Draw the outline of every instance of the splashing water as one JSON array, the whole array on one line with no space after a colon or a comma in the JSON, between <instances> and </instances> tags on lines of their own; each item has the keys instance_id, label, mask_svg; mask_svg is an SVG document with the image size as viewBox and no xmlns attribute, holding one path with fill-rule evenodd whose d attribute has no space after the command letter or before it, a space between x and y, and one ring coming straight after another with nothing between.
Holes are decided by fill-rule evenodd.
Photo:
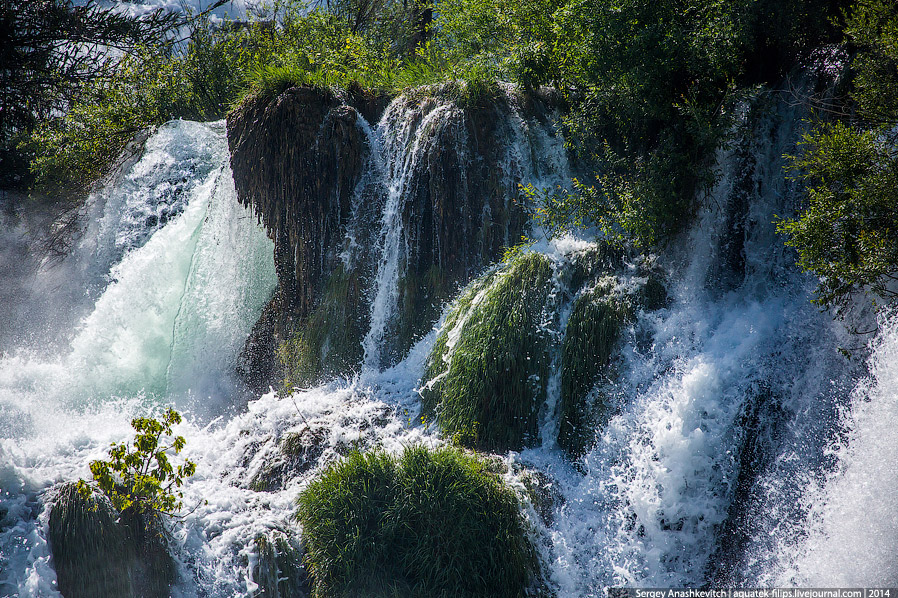
<instances>
[{"instance_id":1,"label":"splashing water","mask_svg":"<svg viewBox=\"0 0 898 598\"><path fill-rule=\"evenodd\" d=\"M799 118L793 106L760 119L747 147L720 152L722 178L691 231L658 259L670 273L670 303L660 310L640 313L623 335L609 423L597 433L596 446L576 464L570 463L557 447L557 379L540 419L542 446L504 455L508 482L521 489L515 463L547 473L560 496L549 525L525 507L553 590L561 598L603 595L604 586L693 586L709 584L887 585L898 579L893 557L898 544L898 511L889 491L898 481L895 450L886 433L897 424L898 316L883 317L865 365L849 362L836 349L856 341L807 301L813 282L796 272L773 229L773 213L788 213L795 194L782 175L782 155L795 143ZM88 264L98 289L65 350L23 351L0 358L0 596L58 596L46 535L45 499L52 484L88 476L87 462L104 456L108 443L130 437L129 419L174 404L189 414L177 431L188 438L185 456L198 462L198 472L183 488L190 513L173 527L173 551L181 570L175 596L235 596L255 593L253 539L272 530L300 534L292 518L294 497L320 467L354 447L380 446L395 452L413 443L439 444L433 429L417 423L420 376L435 333L419 341L403 361L385 370L381 351L398 298L396 287L406 259L401 217L404 185L429 139L425 127L451 126L456 108L439 103L415 120L397 103L367 138L378 145L367 184L377 179L386 191L374 233L378 250L370 300L371 327L364 341L366 373L354 381L331 383L282 398L271 392L244 405L232 372L238 351L275 285L270 242L236 201L221 124L169 123L148 141L145 154L93 200L100 217L72 258ZM509 125L506 176L551 184L570 173L563 159L548 166L559 144L520 123ZM317 464L259 490L256 481L271 479L286 438L313 433L320 451ZM561 263L590 244L570 237L534 247ZM349 233L343 260L358 259L357 230ZM745 180L752 180L750 201L741 201L736 191ZM730 253L735 219L740 222L739 251Z\"/></svg>"},{"instance_id":2,"label":"splashing water","mask_svg":"<svg viewBox=\"0 0 898 598\"><path fill-rule=\"evenodd\" d=\"M275 283L271 244L250 214L238 205L229 170L223 123L168 122L148 141L142 158L127 169L116 185L90 199L104 216L98 228L71 256L76 268L90 269L107 256L122 252L122 259L109 270L106 287L79 326L68 348L54 354L23 350L0 359L0 563L0 595L48 595L54 575L44 568L48 559L39 521L41 491L53 482L86 476L89 459L102 457L108 442L129 436L129 417L171 403L205 417L229 405L239 392L232 364ZM134 213L150 213L177 194L180 207L167 223L143 222L150 231L142 230ZM192 156L187 163L180 159L186 151Z\"/></svg>"},{"instance_id":3,"label":"splashing water","mask_svg":"<svg viewBox=\"0 0 898 598\"><path fill-rule=\"evenodd\" d=\"M419 169L420 160L425 156L429 146L440 137L434 129L453 126L463 130L460 125L461 111L450 103L437 105L426 111L419 120L417 106L410 106L395 100L388 109L378 127L378 138L385 140L384 154L387 161L384 182L387 191L385 205L382 216L379 249L380 258L374 283L374 295L371 305L371 323L369 331L363 341L365 368L378 369L381 365L380 350L389 321L397 314L399 294L398 285L403 262L408 250L402 227L402 212L404 201L408 199L407 187L414 172Z\"/></svg>"}]
</instances>

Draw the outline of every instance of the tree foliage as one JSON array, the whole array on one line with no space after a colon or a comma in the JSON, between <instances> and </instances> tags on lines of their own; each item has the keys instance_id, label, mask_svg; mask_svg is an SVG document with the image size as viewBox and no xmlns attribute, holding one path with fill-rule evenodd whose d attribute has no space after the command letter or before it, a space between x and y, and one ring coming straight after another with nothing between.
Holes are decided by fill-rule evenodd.
<instances>
[{"instance_id":1,"label":"tree foliage","mask_svg":"<svg viewBox=\"0 0 898 598\"><path fill-rule=\"evenodd\" d=\"M0 146L6 168L14 160L15 144L23 135L27 135L39 123L65 113L78 98L85 87L97 80L113 76L113 68L121 54L131 54L141 47L166 45L170 31L182 21L177 15L160 9L138 19L102 6L93 0L78 6L71 0L1 0L0 6L0 78Z\"/></svg>"},{"instance_id":2,"label":"tree foliage","mask_svg":"<svg viewBox=\"0 0 898 598\"><path fill-rule=\"evenodd\" d=\"M131 423L136 433L133 443L113 443L109 451L110 460L92 460L90 467L96 487L108 497L112 504L118 511L145 514L176 514L182 506L180 488L185 478L192 476L196 470L196 464L188 459L176 466L172 465L168 454L178 455L187 443L183 436L173 436L172 426L181 422L182 418L178 412L170 408L163 414L161 421L154 418L134 418ZM79 491L87 498L92 492L91 484L81 480L78 485Z\"/></svg>"},{"instance_id":3,"label":"tree foliage","mask_svg":"<svg viewBox=\"0 0 898 598\"><path fill-rule=\"evenodd\" d=\"M799 218L780 221L777 228L789 237L787 244L799 250L799 266L821 276L816 301L825 306L842 306L848 301L853 291L867 287L881 297L898 297L888 286L898 278L898 157L885 139L878 138L873 132L855 129L843 123L823 124L804 137L802 154L793 158L793 164L806 184L807 202Z\"/></svg>"},{"instance_id":4,"label":"tree foliage","mask_svg":"<svg viewBox=\"0 0 898 598\"><path fill-rule=\"evenodd\" d=\"M856 54L850 66L853 79L848 107L851 117L833 122L822 120L805 136L798 155L790 157L795 176L805 183L805 202L796 218L779 220L778 230L788 236L787 244L798 250L799 266L820 276L816 301L826 307L844 308L857 290L864 290L890 301L898 297L894 283L898 274L898 138L895 127L898 123L898 14L889 0L859 0L848 14L845 33Z\"/></svg>"},{"instance_id":5,"label":"tree foliage","mask_svg":"<svg viewBox=\"0 0 898 598\"><path fill-rule=\"evenodd\" d=\"M268 29L260 24L233 31L214 27L204 18L192 22L190 40L179 50L157 45L140 48L118 60L107 76L94 78L81 87L78 98L66 112L41 122L22 146L31 158L31 167L39 190L49 193L62 189L82 190L106 173L137 132L176 118L211 120L222 118L244 85L244 76L252 60L272 54L274 41Z\"/></svg>"}]
</instances>

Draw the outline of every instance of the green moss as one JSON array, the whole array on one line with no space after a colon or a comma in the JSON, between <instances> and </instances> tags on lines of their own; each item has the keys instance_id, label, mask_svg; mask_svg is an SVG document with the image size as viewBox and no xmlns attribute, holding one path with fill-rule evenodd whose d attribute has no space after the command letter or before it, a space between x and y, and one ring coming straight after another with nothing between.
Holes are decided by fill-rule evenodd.
<instances>
[{"instance_id":1,"label":"green moss","mask_svg":"<svg viewBox=\"0 0 898 598\"><path fill-rule=\"evenodd\" d=\"M525 253L518 256L501 272L489 275L476 283L462 298L451 314L430 356L426 370L422 404L425 417L436 417L443 434L469 446L491 450L518 449L536 440L538 409L545 400L551 339L543 324L543 319L552 288L552 268L548 258L537 253ZM456 335L458 340L447 355L449 339Z\"/></svg>"},{"instance_id":2,"label":"green moss","mask_svg":"<svg viewBox=\"0 0 898 598\"><path fill-rule=\"evenodd\" d=\"M474 300L481 291L492 283L497 273L495 269L468 285L454 303L436 339L429 358L424 380L431 379L446 370L445 358L450 346L450 335L456 327L463 323ZM432 411L435 403L427 403L427 398L433 398L433 395L427 395L425 399L426 411Z\"/></svg>"},{"instance_id":3,"label":"green moss","mask_svg":"<svg viewBox=\"0 0 898 598\"><path fill-rule=\"evenodd\" d=\"M588 401L588 393L603 376L609 377L611 358L619 338L621 327L631 318L631 310L626 300L611 296L609 284L601 285L582 294L575 300L562 343L561 398L561 418L558 443L573 456L580 456L594 438L596 424L606 417L607 409L601 392L593 402Z\"/></svg>"},{"instance_id":4,"label":"green moss","mask_svg":"<svg viewBox=\"0 0 898 598\"><path fill-rule=\"evenodd\" d=\"M433 450L409 447L398 459L378 450L366 453L355 452L326 470L299 495L297 516L303 527L307 564L313 580L313 597L413 595L419 597L522 597L535 576L536 560L526 537L517 497L475 457L451 448Z\"/></svg>"},{"instance_id":5,"label":"green moss","mask_svg":"<svg viewBox=\"0 0 898 598\"><path fill-rule=\"evenodd\" d=\"M309 594L308 577L302 563L302 556L289 537L281 531L273 531L266 534L259 534L254 541L255 554L257 558L252 568L253 581L260 587L250 596L254 598L304 598Z\"/></svg>"},{"instance_id":6,"label":"green moss","mask_svg":"<svg viewBox=\"0 0 898 598\"><path fill-rule=\"evenodd\" d=\"M306 320L299 324L292 338L280 345L278 353L286 374L285 389L308 386L325 378L348 374L357 369L363 356L362 342L367 326L367 315L362 278L357 271L347 271L341 264L328 279L320 304Z\"/></svg>"}]
</instances>

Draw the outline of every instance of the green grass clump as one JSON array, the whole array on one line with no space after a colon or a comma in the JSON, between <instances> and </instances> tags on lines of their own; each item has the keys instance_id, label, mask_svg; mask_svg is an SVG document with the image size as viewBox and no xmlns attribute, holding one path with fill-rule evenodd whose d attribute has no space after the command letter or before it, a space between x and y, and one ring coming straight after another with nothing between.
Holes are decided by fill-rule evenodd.
<instances>
[{"instance_id":1,"label":"green grass clump","mask_svg":"<svg viewBox=\"0 0 898 598\"><path fill-rule=\"evenodd\" d=\"M357 368L363 356L361 342L367 329L367 315L362 277L357 271L347 271L341 264L331 275L325 287L320 304L307 319L300 324L293 337L279 346L279 357L285 369L284 387L287 391L295 387L305 387L320 381L324 378L348 374Z\"/></svg>"},{"instance_id":2,"label":"green grass clump","mask_svg":"<svg viewBox=\"0 0 898 598\"><path fill-rule=\"evenodd\" d=\"M516 494L485 469L483 461L452 448L432 450L413 446L397 458L378 450L365 453L355 452L331 466L299 496L297 517L303 527L307 566L313 580L313 598L342 596L491 597L523 597L534 577L536 559L526 536Z\"/></svg>"},{"instance_id":3,"label":"green grass clump","mask_svg":"<svg viewBox=\"0 0 898 598\"><path fill-rule=\"evenodd\" d=\"M547 257L530 252L516 255L504 271L488 275L463 296L450 316L429 358L425 374L422 406L425 417L436 417L442 433L467 446L489 450L518 449L533 442L537 435L537 416L540 405L545 401L551 339L543 324L544 313L552 288L552 267ZM448 355L450 335L460 335Z\"/></svg>"},{"instance_id":4,"label":"green grass clump","mask_svg":"<svg viewBox=\"0 0 898 598\"><path fill-rule=\"evenodd\" d=\"M631 310L625 301L610 295L607 285L600 285L576 298L567 326L562 346L561 395L561 419L558 441L560 446L573 456L580 456L594 438L596 421L602 420L608 408L600 395L591 405L587 401L587 394L603 376L608 377L613 352L620 336L621 327L631 318Z\"/></svg>"}]
</instances>

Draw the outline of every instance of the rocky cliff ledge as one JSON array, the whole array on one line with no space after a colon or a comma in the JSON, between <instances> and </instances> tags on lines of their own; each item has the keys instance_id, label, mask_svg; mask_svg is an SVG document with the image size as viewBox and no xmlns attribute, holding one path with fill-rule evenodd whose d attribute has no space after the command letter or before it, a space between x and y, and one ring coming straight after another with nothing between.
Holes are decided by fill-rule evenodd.
<instances>
[{"instance_id":1,"label":"rocky cliff ledge","mask_svg":"<svg viewBox=\"0 0 898 598\"><path fill-rule=\"evenodd\" d=\"M558 172L558 165L545 163L562 146L548 118L550 101L539 95L523 97L501 92L487 101L459 105L448 86L417 90L393 100L357 93L340 95L324 89L290 88L275 98L250 98L228 116L228 138L235 183L240 203L251 206L274 242L278 287L246 345L240 370L250 384L262 390L284 375L276 355L287 356L293 382L310 382L356 370L368 349L377 344L377 366L393 363L404 356L413 342L432 327L447 297L501 255L502 248L519 240L527 221L516 201L518 183L540 178L542 172ZM556 147L547 153L546 143Z\"/></svg>"}]
</instances>

